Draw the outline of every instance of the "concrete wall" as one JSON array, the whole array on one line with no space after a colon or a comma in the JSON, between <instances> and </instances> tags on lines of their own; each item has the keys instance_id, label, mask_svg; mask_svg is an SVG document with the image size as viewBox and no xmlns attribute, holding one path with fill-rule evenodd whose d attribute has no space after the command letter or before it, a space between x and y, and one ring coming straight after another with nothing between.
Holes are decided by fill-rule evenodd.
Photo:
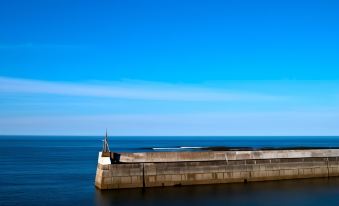
<instances>
[{"instance_id":1,"label":"concrete wall","mask_svg":"<svg viewBox=\"0 0 339 206\"><path fill-rule=\"evenodd\" d=\"M97 170L95 185L100 189L113 189L124 188L147 187L185 185L208 184L239 182L274 180L303 178L322 177L339 176L339 157L303 157L301 158L283 158L261 159L225 160L186 161L168 162L148 162L126 163L107 164L105 165L98 163Z\"/></svg>"},{"instance_id":2,"label":"concrete wall","mask_svg":"<svg viewBox=\"0 0 339 206\"><path fill-rule=\"evenodd\" d=\"M305 150L272 150L250 151L221 151L199 152L154 152L132 153L119 153L119 161L127 163L138 162L168 162L191 161L204 161L227 160L233 160L256 159L263 159L286 158L295 158L318 157L335 157L339 156L339 149L309 149ZM115 153L111 153L112 159Z\"/></svg>"}]
</instances>

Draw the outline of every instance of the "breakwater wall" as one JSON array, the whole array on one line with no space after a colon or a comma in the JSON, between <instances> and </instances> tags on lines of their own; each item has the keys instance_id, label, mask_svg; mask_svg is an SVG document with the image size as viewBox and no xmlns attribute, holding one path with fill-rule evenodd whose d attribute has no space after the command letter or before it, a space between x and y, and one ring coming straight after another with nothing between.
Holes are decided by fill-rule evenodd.
<instances>
[{"instance_id":1,"label":"breakwater wall","mask_svg":"<svg viewBox=\"0 0 339 206\"><path fill-rule=\"evenodd\" d=\"M99 153L95 182L96 187L100 189L109 189L168 186L185 185L212 184L241 182L275 180L339 176L339 149L325 149L311 150L279 150L257 151L232 151L198 152L157 152L135 153L117 153L109 152Z\"/></svg>"}]
</instances>

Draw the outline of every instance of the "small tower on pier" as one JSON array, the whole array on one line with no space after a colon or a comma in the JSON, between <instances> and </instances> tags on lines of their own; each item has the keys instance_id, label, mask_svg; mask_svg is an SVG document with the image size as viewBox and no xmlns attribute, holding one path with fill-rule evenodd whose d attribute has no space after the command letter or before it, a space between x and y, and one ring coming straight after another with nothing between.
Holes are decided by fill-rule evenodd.
<instances>
[{"instance_id":1,"label":"small tower on pier","mask_svg":"<svg viewBox=\"0 0 339 206\"><path fill-rule=\"evenodd\" d=\"M102 152L110 152L108 141L107 129L106 128L106 133L105 137L103 141L103 148Z\"/></svg>"}]
</instances>

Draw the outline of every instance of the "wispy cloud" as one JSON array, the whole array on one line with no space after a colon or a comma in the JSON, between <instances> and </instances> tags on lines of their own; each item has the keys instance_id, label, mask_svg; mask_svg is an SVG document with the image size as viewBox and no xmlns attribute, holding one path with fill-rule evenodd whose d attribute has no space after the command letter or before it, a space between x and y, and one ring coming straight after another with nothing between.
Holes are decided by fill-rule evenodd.
<instances>
[{"instance_id":1,"label":"wispy cloud","mask_svg":"<svg viewBox=\"0 0 339 206\"><path fill-rule=\"evenodd\" d=\"M258 135L272 135L285 136L302 135L306 136L325 135L339 135L339 130L337 123L339 120L339 112L317 112L309 111L307 112L283 112L219 113L169 114L139 114L103 115L51 116L25 116L0 118L0 131L4 134L57 134L68 135L72 134L77 135L100 135L105 128L109 130L111 135L133 135L131 136L146 135L158 136L165 135L188 135L192 136L211 135L249 136Z\"/></svg>"},{"instance_id":2,"label":"wispy cloud","mask_svg":"<svg viewBox=\"0 0 339 206\"><path fill-rule=\"evenodd\" d=\"M118 81L107 83L93 82L81 83L61 82L45 81L26 79L0 77L0 92L5 93L25 93L48 94L78 96L113 98L128 99L153 100L182 101L273 101L286 99L287 97L267 94L253 93L248 93L244 91L227 91L223 89L214 88L197 85L168 84L156 82L132 81Z\"/></svg>"},{"instance_id":3,"label":"wispy cloud","mask_svg":"<svg viewBox=\"0 0 339 206\"><path fill-rule=\"evenodd\" d=\"M0 44L0 49L4 50L21 49L67 49L78 48L82 48L85 47L80 45L62 44L46 44L28 43L22 43L20 44Z\"/></svg>"}]
</instances>

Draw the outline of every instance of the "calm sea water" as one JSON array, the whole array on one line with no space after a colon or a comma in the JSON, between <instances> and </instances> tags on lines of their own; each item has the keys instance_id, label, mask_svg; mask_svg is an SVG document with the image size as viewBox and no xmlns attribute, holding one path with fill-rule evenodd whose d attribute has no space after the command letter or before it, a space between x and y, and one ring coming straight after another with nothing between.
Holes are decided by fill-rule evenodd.
<instances>
[{"instance_id":1,"label":"calm sea water","mask_svg":"<svg viewBox=\"0 0 339 206\"><path fill-rule=\"evenodd\" d=\"M101 148L101 137L13 136L0 136L0 205L185 205L189 204L196 205L317 205L339 205L339 178L279 181L255 183L195 186L160 188L132 189L101 191L95 189L94 182L98 152ZM195 147L221 146L238 147L300 147L304 146L311 147L339 147L339 137L216 137L110 137L110 149L116 151L151 151L153 147L162 148Z\"/></svg>"}]
</instances>

